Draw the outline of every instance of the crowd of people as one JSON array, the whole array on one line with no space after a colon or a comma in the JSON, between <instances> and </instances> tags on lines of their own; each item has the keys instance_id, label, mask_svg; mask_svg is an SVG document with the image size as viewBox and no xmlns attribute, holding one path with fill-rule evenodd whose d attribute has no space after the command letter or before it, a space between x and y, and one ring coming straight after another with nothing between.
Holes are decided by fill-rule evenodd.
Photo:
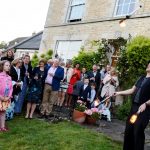
<instances>
[{"instance_id":1,"label":"crowd of people","mask_svg":"<svg viewBox=\"0 0 150 150\"><path fill-rule=\"evenodd\" d=\"M111 121L111 114L109 109L111 105L112 97L117 88L119 84L117 74L115 68L108 65L100 70L97 65L94 64L90 71L87 71L85 67L80 70L80 64L75 64L73 67L71 62L69 60L67 63L61 62L57 59L51 59L46 62L44 59L41 59L37 67L33 68L32 67L29 55L25 55L21 58L14 59L13 51L9 50L6 57L1 57L0 68L0 127L0 131L7 131L5 120L9 120L13 118L14 114L17 115L21 114L24 104L26 104L26 113L25 118L32 119L35 110L38 104L40 112L40 118L47 118L52 115L52 110L54 105L57 105L58 111L61 111L62 106L71 108L72 110L75 108L78 98L86 103L87 108L96 107L99 109L103 110L104 115L107 115L107 120ZM95 105L95 100L99 100L99 105ZM107 101L101 102L107 98Z\"/></svg>"}]
</instances>

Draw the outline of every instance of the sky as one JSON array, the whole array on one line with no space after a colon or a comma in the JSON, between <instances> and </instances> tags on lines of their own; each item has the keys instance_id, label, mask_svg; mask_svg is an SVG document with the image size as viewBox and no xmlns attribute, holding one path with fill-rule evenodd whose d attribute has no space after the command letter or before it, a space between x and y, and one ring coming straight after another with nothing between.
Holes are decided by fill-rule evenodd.
<instances>
[{"instance_id":1,"label":"sky","mask_svg":"<svg viewBox=\"0 0 150 150\"><path fill-rule=\"evenodd\" d=\"M0 42L3 41L8 42L18 37L24 37L31 36L33 32L37 32L36 33L43 30L44 28L45 23L48 9L50 0L0 0Z\"/></svg>"}]
</instances>

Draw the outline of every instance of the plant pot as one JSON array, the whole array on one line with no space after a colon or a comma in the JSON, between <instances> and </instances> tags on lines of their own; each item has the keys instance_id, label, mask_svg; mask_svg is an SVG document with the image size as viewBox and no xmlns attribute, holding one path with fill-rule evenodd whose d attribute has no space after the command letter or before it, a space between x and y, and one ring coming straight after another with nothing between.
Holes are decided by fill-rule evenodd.
<instances>
[{"instance_id":1,"label":"plant pot","mask_svg":"<svg viewBox=\"0 0 150 150\"><path fill-rule=\"evenodd\" d=\"M96 119L91 118L93 117L87 115L86 118L86 122L89 124L96 124Z\"/></svg>"},{"instance_id":2,"label":"plant pot","mask_svg":"<svg viewBox=\"0 0 150 150\"><path fill-rule=\"evenodd\" d=\"M84 123L86 118L86 114L83 112L77 111L79 110L74 110L73 115L73 120L78 123Z\"/></svg>"}]
</instances>

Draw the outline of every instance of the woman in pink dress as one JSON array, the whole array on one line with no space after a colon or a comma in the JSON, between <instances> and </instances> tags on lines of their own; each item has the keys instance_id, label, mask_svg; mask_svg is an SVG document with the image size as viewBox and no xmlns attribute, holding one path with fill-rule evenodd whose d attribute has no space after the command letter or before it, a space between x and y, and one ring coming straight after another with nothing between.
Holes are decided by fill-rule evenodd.
<instances>
[{"instance_id":1,"label":"woman in pink dress","mask_svg":"<svg viewBox=\"0 0 150 150\"><path fill-rule=\"evenodd\" d=\"M0 132L4 132L9 130L5 127L5 120L6 110L9 106L11 102L12 93L13 89L11 77L8 74L10 70L10 62L6 60L4 62L3 60L0 64Z\"/></svg>"}]
</instances>

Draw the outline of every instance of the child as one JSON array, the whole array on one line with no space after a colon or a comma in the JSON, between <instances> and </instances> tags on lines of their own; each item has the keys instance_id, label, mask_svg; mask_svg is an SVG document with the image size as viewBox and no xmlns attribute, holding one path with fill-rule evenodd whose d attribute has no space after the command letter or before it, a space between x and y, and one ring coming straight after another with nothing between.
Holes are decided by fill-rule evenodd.
<instances>
[{"instance_id":1,"label":"child","mask_svg":"<svg viewBox=\"0 0 150 150\"><path fill-rule=\"evenodd\" d=\"M96 94L96 89L95 91L96 85L95 83L91 83L91 94L90 103L92 104L95 98Z\"/></svg>"},{"instance_id":2,"label":"child","mask_svg":"<svg viewBox=\"0 0 150 150\"><path fill-rule=\"evenodd\" d=\"M8 74L8 73L10 70L10 62L8 61L3 61L0 65L0 82L1 86L0 91L0 132L4 132L8 131L8 130L5 125L5 119L6 113L6 109L10 106L12 94L13 89L11 77Z\"/></svg>"},{"instance_id":3,"label":"child","mask_svg":"<svg viewBox=\"0 0 150 150\"><path fill-rule=\"evenodd\" d=\"M107 99L105 102L98 107L102 112L102 115L107 116L107 121L111 121L111 114L109 109L110 109L111 104L110 99Z\"/></svg>"},{"instance_id":4,"label":"child","mask_svg":"<svg viewBox=\"0 0 150 150\"><path fill-rule=\"evenodd\" d=\"M86 102L87 109L88 107L90 110L91 106L90 102L91 96L91 87L89 85L89 79L87 78L84 79L84 84L81 88L80 93L80 99L85 102Z\"/></svg>"}]
</instances>

